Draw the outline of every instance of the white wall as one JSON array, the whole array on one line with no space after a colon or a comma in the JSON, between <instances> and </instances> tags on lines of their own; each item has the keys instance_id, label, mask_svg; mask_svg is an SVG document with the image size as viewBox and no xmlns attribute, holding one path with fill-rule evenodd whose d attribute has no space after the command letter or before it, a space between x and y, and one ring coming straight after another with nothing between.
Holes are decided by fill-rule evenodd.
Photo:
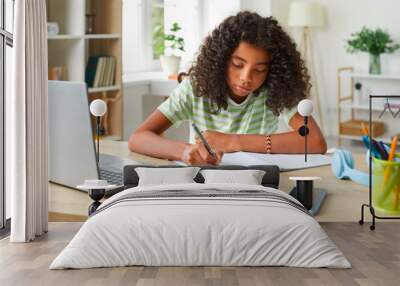
<instances>
[{"instance_id":1,"label":"white wall","mask_svg":"<svg viewBox=\"0 0 400 286\"><path fill-rule=\"evenodd\" d=\"M256 12L263 16L269 16L271 13L271 0L226 0L222 1L208 0L201 1L202 5L202 16L200 20L201 22L202 36L204 37L218 25L227 17L235 14L241 11L247 10L249 11Z\"/></svg>"},{"instance_id":2,"label":"white wall","mask_svg":"<svg viewBox=\"0 0 400 286\"><path fill-rule=\"evenodd\" d=\"M240 11L240 0L221 1L209 0L203 0L202 3L202 11L203 9L201 22L202 28L202 36L204 37L223 21L223 19Z\"/></svg>"},{"instance_id":3,"label":"white wall","mask_svg":"<svg viewBox=\"0 0 400 286\"><path fill-rule=\"evenodd\" d=\"M400 27L399 22L400 1L394 0L382 0L378 1L372 0L337 0L333 1L327 0L319 0L320 3L325 6L327 18L327 27L315 30L314 37L315 64L317 65L317 71L320 75L319 87L327 116L325 118L325 122L330 122L329 126L325 124L330 134L336 134L337 128L336 104L337 86L336 78L337 68L352 65L357 71L364 72L368 72L368 57L367 53L349 54L345 52L345 40L349 38L351 33L357 32L364 26L373 28L380 27L388 30L395 42L400 42ZM382 68L384 73L400 73L400 53L398 50L396 53L382 56Z\"/></svg>"},{"instance_id":4,"label":"white wall","mask_svg":"<svg viewBox=\"0 0 400 286\"><path fill-rule=\"evenodd\" d=\"M293 0L271 0L270 6L270 15L276 18L281 26L287 31L288 31L288 24L287 26L288 20L288 13L289 7L292 1Z\"/></svg>"},{"instance_id":5,"label":"white wall","mask_svg":"<svg viewBox=\"0 0 400 286\"><path fill-rule=\"evenodd\" d=\"M255 12L264 17L270 16L271 14L271 0L261 0L263 1L257 0L242 0L241 3L241 7L240 7L242 11L246 10L248 11Z\"/></svg>"},{"instance_id":6,"label":"white wall","mask_svg":"<svg viewBox=\"0 0 400 286\"><path fill-rule=\"evenodd\" d=\"M319 48L323 49L324 54L323 58L331 68L335 68L345 65L354 65L358 71L368 72L368 55L364 53L354 54L350 54L346 53L344 48L345 40L349 38L351 33L360 31L363 26L374 28L380 27L388 30L392 37L396 42L400 42L400 24L398 12L400 8L400 1L394 0L382 0L378 1L370 0L351 0L353 1L339 0L332 1L326 0L319 0L326 8L328 22L327 27L323 29L315 35L315 43ZM400 73L400 51L393 54L384 56L383 72L396 73Z\"/></svg>"}]
</instances>

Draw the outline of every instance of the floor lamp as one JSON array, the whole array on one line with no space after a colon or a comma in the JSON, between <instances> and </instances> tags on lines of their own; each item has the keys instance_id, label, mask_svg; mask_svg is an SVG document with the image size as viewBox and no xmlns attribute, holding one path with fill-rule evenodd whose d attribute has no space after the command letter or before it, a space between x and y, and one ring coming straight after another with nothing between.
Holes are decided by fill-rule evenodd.
<instances>
[{"instance_id":1,"label":"floor lamp","mask_svg":"<svg viewBox=\"0 0 400 286\"><path fill-rule=\"evenodd\" d=\"M315 100L318 113L318 119L322 130L324 129L323 118L321 109L320 98L313 59L312 38L312 28L323 27L325 24L325 17L323 7L319 3L311 2L293 2L290 6L289 10L288 23L289 27L297 27L301 29L301 37L299 43L299 49L306 63L308 69L310 73L311 79L313 82L313 86L310 92L312 96L314 90Z\"/></svg>"}]
</instances>

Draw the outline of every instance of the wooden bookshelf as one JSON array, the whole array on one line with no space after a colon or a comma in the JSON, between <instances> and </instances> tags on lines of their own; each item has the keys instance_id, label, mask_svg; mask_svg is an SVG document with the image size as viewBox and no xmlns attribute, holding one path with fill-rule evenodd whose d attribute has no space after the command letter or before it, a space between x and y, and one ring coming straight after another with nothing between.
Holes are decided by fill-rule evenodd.
<instances>
[{"instance_id":1,"label":"wooden bookshelf","mask_svg":"<svg viewBox=\"0 0 400 286\"><path fill-rule=\"evenodd\" d=\"M100 98L106 101L108 106L108 111L103 119L104 125L106 128L106 136L117 140L122 139L122 54L122 0L47 0L47 12L48 22L56 22L59 26L59 33L56 35L48 35L48 41L49 69L52 67L65 67L65 76L64 80L84 82L86 66L90 56L113 56L116 60L115 80L113 84L109 86L93 87L88 87L88 96L89 102L95 99ZM86 34L86 14L91 14L95 15L94 20L93 33Z\"/></svg>"}]
</instances>

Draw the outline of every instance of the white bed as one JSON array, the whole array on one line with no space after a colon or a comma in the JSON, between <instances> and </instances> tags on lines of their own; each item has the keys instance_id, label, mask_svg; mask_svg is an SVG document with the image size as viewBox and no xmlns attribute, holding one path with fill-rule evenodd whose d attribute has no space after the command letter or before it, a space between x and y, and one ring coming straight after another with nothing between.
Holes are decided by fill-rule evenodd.
<instances>
[{"instance_id":1,"label":"white bed","mask_svg":"<svg viewBox=\"0 0 400 286\"><path fill-rule=\"evenodd\" d=\"M314 218L301 209L295 199L276 189L254 185L226 184L192 184L182 184L147 186L139 186L123 191L105 201L94 216L88 219L68 245L51 264L50 269L108 267L135 265L158 266L278 266L350 268L350 264L342 253L330 239ZM176 191L176 195L169 197L142 197L148 194ZM225 196L214 195L217 192L234 194ZM193 192L210 195L190 196Z\"/></svg>"}]
</instances>

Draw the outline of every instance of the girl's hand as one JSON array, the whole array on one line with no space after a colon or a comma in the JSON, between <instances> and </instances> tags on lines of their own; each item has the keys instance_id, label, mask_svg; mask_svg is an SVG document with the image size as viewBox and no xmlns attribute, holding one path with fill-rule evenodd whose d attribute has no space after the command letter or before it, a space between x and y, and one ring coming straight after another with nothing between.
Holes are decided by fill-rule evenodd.
<instances>
[{"instance_id":1,"label":"girl's hand","mask_svg":"<svg viewBox=\"0 0 400 286\"><path fill-rule=\"evenodd\" d=\"M195 144L188 144L183 151L181 161L189 165L218 165L220 162L223 155L223 153L219 151L215 151L216 155L216 158L212 157L202 143L197 143Z\"/></svg>"},{"instance_id":2,"label":"girl's hand","mask_svg":"<svg viewBox=\"0 0 400 286\"><path fill-rule=\"evenodd\" d=\"M217 151L221 151L224 153L228 153L237 151L239 151L235 149L237 138L236 134L228 134L220 132L207 130L207 131L202 132L202 134L213 150ZM202 143L200 139L196 137L196 144Z\"/></svg>"}]
</instances>

